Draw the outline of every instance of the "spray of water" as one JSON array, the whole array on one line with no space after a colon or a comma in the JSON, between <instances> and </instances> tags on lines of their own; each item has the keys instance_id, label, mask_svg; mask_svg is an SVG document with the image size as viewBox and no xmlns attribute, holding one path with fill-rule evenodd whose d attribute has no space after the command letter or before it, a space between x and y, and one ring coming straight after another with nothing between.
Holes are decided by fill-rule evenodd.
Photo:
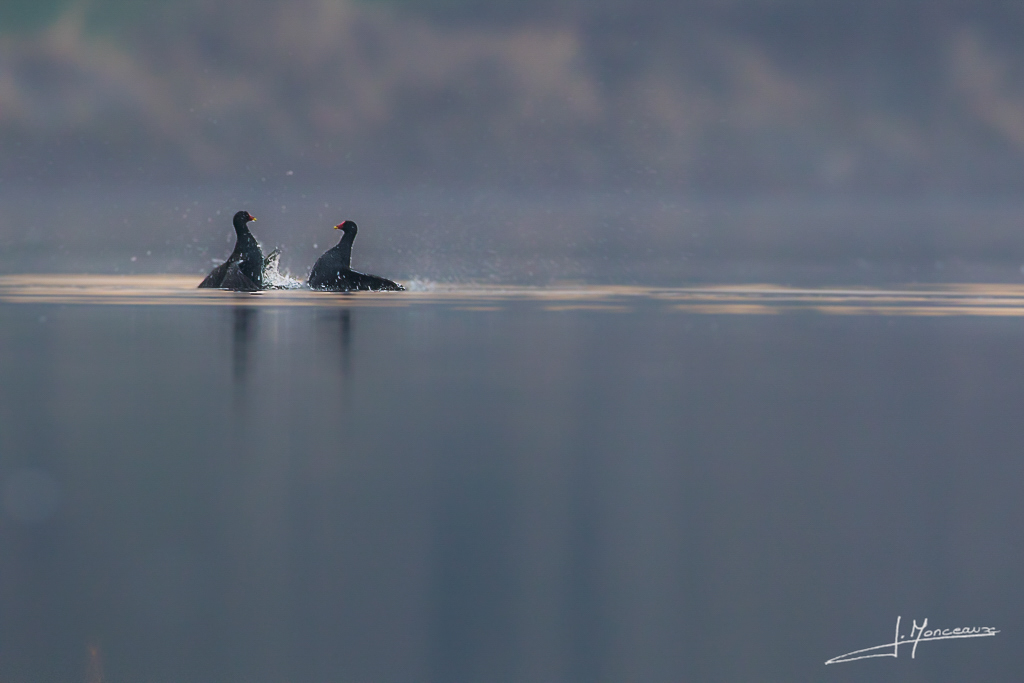
<instances>
[{"instance_id":1,"label":"spray of water","mask_svg":"<svg viewBox=\"0 0 1024 683\"><path fill-rule=\"evenodd\" d=\"M291 277L289 273L280 273L279 264L281 253L280 249L275 249L264 259L263 282L264 289L301 289L305 285L302 281Z\"/></svg>"},{"instance_id":2,"label":"spray of water","mask_svg":"<svg viewBox=\"0 0 1024 683\"><path fill-rule=\"evenodd\" d=\"M429 292L437 290L437 283L426 279L415 278L411 280L403 282L403 284L407 291Z\"/></svg>"}]
</instances>

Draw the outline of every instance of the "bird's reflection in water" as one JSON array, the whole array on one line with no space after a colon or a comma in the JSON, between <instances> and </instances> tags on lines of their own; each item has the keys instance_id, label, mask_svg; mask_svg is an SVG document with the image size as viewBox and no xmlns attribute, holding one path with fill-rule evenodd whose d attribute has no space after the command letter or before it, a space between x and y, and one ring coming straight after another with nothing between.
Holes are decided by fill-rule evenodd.
<instances>
[{"instance_id":1,"label":"bird's reflection in water","mask_svg":"<svg viewBox=\"0 0 1024 683\"><path fill-rule=\"evenodd\" d=\"M353 315L351 310L347 308L342 308L337 310L327 311L318 317L318 326L325 337L331 340L332 345L336 344L338 355L338 369L343 379L351 373L352 338L353 332Z\"/></svg>"},{"instance_id":2,"label":"bird's reflection in water","mask_svg":"<svg viewBox=\"0 0 1024 683\"><path fill-rule=\"evenodd\" d=\"M245 397L252 363L252 346L257 330L257 310L252 307L240 306L232 309L233 323L232 348L233 366L233 378L237 396Z\"/></svg>"},{"instance_id":3,"label":"bird's reflection in water","mask_svg":"<svg viewBox=\"0 0 1024 683\"><path fill-rule=\"evenodd\" d=\"M343 376L349 374L350 370L351 360L352 317L350 309L342 309L338 314L338 330L340 342L340 363L341 371Z\"/></svg>"}]
</instances>

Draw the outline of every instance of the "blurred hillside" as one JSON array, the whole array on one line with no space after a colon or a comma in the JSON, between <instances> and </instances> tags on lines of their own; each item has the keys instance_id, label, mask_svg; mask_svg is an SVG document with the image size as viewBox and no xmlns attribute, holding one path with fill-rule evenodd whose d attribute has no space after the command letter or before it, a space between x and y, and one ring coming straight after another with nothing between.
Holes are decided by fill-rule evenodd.
<instances>
[{"instance_id":1,"label":"blurred hillside","mask_svg":"<svg viewBox=\"0 0 1024 683\"><path fill-rule=\"evenodd\" d=\"M234 0L164 2L6 0L0 14L0 178L8 184L77 181L247 182L261 175L297 173L327 181L357 181L371 184L470 183L514 187L622 187L673 192L1006 194L1024 190L1024 58L1018 37L1024 28L1024 5L997 2L832 2L744 0L673 3L656 0L535 2L293 0L287 3Z\"/></svg>"}]
</instances>

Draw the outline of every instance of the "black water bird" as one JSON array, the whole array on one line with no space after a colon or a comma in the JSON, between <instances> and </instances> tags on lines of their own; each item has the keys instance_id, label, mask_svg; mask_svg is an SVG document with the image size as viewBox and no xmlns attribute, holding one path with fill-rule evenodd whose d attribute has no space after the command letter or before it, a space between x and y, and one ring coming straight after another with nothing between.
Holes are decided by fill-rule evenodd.
<instances>
[{"instance_id":1,"label":"black water bird","mask_svg":"<svg viewBox=\"0 0 1024 683\"><path fill-rule=\"evenodd\" d=\"M404 286L386 278L354 271L350 268L352 247L357 231L357 224L349 219L334 227L344 233L338 245L321 255L314 265L307 282L312 289L324 291L404 291Z\"/></svg>"},{"instance_id":2,"label":"black water bird","mask_svg":"<svg viewBox=\"0 0 1024 683\"><path fill-rule=\"evenodd\" d=\"M226 262L214 268L206 278L200 283L199 288L214 288L238 291L259 291L263 285L264 258L259 244L248 228L247 223L257 219L246 211L238 211L233 218L233 223L236 234L236 244Z\"/></svg>"}]
</instances>

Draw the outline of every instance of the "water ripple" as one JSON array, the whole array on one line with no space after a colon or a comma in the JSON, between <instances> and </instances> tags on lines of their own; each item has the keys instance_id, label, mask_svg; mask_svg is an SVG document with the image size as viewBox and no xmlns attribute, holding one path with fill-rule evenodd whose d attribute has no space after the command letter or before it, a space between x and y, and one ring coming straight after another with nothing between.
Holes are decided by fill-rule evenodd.
<instances>
[{"instance_id":1,"label":"water ripple","mask_svg":"<svg viewBox=\"0 0 1024 683\"><path fill-rule=\"evenodd\" d=\"M196 289L200 277L187 275L135 275L131 276L40 274L0 276L0 301L11 303L39 303L109 305L250 306L269 307L400 307L427 304L450 304L469 311L492 312L515 302L535 302L548 311L627 312L641 306L656 306L668 311L699 314L759 315L810 312L831 315L947 316L1024 316L1024 284L969 284L913 285L891 288L797 288L769 284L749 285L711 285L667 288L661 287L572 285L536 287L430 283L407 292L323 293L303 288L244 293Z\"/></svg>"}]
</instances>

